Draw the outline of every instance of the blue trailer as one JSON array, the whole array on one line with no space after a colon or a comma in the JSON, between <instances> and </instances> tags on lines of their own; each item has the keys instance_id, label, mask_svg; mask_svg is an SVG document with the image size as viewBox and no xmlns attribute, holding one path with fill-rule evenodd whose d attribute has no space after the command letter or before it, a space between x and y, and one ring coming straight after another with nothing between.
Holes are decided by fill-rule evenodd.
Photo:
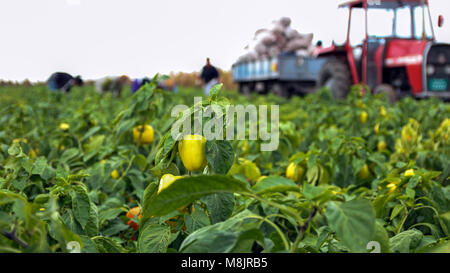
<instances>
[{"instance_id":1,"label":"blue trailer","mask_svg":"<svg viewBox=\"0 0 450 273\"><path fill-rule=\"evenodd\" d=\"M233 79L239 86L239 92L246 94L255 91L262 93L272 92L282 96L289 96L295 94L305 94L314 91L317 85L321 68L327 60L327 58L318 58L298 56L294 54L281 54L275 57L235 63L232 67Z\"/></svg>"}]
</instances>

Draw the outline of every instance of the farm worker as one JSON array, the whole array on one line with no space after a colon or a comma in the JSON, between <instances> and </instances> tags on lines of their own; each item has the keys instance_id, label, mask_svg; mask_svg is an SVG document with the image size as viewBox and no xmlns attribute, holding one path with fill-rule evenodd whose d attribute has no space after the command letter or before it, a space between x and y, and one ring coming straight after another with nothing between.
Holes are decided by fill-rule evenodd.
<instances>
[{"instance_id":1,"label":"farm worker","mask_svg":"<svg viewBox=\"0 0 450 273\"><path fill-rule=\"evenodd\" d=\"M150 83L150 79L146 77L145 77L141 79L139 78L134 80L131 85L131 92L134 93L136 92L143 86L147 83Z\"/></svg>"},{"instance_id":2,"label":"farm worker","mask_svg":"<svg viewBox=\"0 0 450 273\"><path fill-rule=\"evenodd\" d=\"M97 92L103 94L107 92L112 92L114 96L119 97L121 93L122 90L126 84L130 83L130 79L126 76L122 75L124 76L116 77L105 77L98 80L96 80L95 84Z\"/></svg>"},{"instance_id":3,"label":"farm worker","mask_svg":"<svg viewBox=\"0 0 450 273\"><path fill-rule=\"evenodd\" d=\"M47 85L50 90L53 91L60 90L64 92L69 92L70 90L74 85L81 86L83 85L83 81L80 76L78 76L74 77L67 73L63 72L54 72L47 81Z\"/></svg>"},{"instance_id":4,"label":"farm worker","mask_svg":"<svg viewBox=\"0 0 450 273\"><path fill-rule=\"evenodd\" d=\"M211 59L207 58L207 62L205 66L203 68L200 77L204 84L204 91L206 96L208 96L210 91L213 86L219 83L219 74L216 68L210 64L210 60Z\"/></svg>"}]
</instances>

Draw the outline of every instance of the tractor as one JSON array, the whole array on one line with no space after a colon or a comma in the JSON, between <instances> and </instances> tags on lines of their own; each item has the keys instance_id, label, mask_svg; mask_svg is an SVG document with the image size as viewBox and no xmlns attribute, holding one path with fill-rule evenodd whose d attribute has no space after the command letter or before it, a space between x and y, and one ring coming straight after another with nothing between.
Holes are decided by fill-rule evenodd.
<instances>
[{"instance_id":1,"label":"tractor","mask_svg":"<svg viewBox=\"0 0 450 273\"><path fill-rule=\"evenodd\" d=\"M450 96L450 45L436 42L427 0L358 0L345 3L339 7L349 9L347 38L345 44L338 46L333 43L331 47L320 50L319 58L328 58L320 70L318 81L318 86L329 86L335 97L343 97L347 94L351 84L362 84L367 86L375 93L385 93L392 102L404 96L412 96L420 98L436 96L449 100ZM352 27L358 24L363 25L363 39L359 42L357 37L352 37ZM357 13L362 13L363 22L353 20ZM439 15L438 26L443 27L443 17Z\"/></svg>"}]
</instances>

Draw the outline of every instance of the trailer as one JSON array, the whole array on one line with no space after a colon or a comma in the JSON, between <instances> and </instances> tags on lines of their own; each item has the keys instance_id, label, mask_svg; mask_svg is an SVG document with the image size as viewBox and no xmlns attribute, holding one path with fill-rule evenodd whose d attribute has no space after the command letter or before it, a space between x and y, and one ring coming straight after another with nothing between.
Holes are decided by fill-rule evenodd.
<instances>
[{"instance_id":1,"label":"trailer","mask_svg":"<svg viewBox=\"0 0 450 273\"><path fill-rule=\"evenodd\" d=\"M318 58L299 56L292 54L281 54L275 57L246 62L235 63L232 68L233 76L234 81L238 83L240 92L246 94L255 91L264 94L270 92L276 93L281 96L287 96L295 94L305 94L313 91L319 78L320 70L327 58Z\"/></svg>"}]
</instances>

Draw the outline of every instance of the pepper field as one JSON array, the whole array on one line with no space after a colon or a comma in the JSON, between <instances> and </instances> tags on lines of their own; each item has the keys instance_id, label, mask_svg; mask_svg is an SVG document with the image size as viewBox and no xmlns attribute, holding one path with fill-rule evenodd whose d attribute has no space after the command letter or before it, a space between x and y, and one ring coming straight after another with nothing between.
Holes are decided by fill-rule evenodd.
<instances>
[{"instance_id":1,"label":"pepper field","mask_svg":"<svg viewBox=\"0 0 450 273\"><path fill-rule=\"evenodd\" d=\"M362 252L450 252L450 105L438 100L416 100L406 97L392 106L381 96L359 94L359 88L353 87L347 99L336 102L326 89L305 97L284 98L252 94L250 98L231 91L215 89L210 97L205 97L201 106L216 105L222 108L229 104L280 105L280 143L277 151L260 152L261 140L208 140L205 145L206 168L199 171L188 171L180 156L177 143L169 133L176 119L170 116L172 107L179 104L193 106L194 96L202 94L202 90L181 87L177 94L156 89L154 81L135 93L123 92L121 98L96 93L93 86L76 87L68 94L48 91L45 86L0 86L0 252L71 252L77 249L82 252L111 253L115 252L260 253L286 252L309 253ZM133 127L149 123L155 132L150 145L133 138ZM158 192L161 177L166 174L182 177Z\"/></svg>"}]
</instances>

